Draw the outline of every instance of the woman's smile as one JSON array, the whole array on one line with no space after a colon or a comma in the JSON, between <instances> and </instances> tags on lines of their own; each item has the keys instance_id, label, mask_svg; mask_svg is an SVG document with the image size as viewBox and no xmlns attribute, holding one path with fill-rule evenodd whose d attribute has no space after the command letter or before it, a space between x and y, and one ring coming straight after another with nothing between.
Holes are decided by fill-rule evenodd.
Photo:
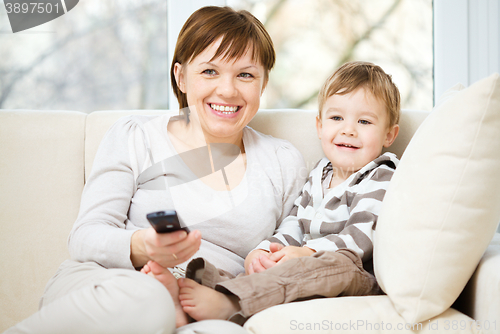
<instances>
[{"instance_id":1,"label":"woman's smile","mask_svg":"<svg viewBox=\"0 0 500 334\"><path fill-rule=\"evenodd\" d=\"M236 117L237 112L242 108L240 106L232 105L217 104L213 103L209 103L209 106L215 114L220 116L223 117Z\"/></svg>"}]
</instances>

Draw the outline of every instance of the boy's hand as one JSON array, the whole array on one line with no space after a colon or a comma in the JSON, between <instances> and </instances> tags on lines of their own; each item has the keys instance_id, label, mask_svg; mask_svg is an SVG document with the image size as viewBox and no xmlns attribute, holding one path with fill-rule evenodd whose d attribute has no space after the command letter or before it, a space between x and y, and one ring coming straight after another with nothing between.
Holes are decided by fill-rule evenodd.
<instances>
[{"instance_id":1,"label":"boy's hand","mask_svg":"<svg viewBox=\"0 0 500 334\"><path fill-rule=\"evenodd\" d=\"M281 250L284 246L278 243L270 243L270 253L264 250L260 250L258 249L253 251L248 254L245 260L245 270L247 275L261 272L277 264L269 259L270 254Z\"/></svg>"},{"instance_id":2,"label":"boy's hand","mask_svg":"<svg viewBox=\"0 0 500 334\"><path fill-rule=\"evenodd\" d=\"M270 254L261 255L257 258L254 258L252 262L249 267L249 274L254 273L259 273L264 271L276 265L277 265L277 263L269 259L270 255Z\"/></svg>"},{"instance_id":3,"label":"boy's hand","mask_svg":"<svg viewBox=\"0 0 500 334\"><path fill-rule=\"evenodd\" d=\"M245 271L247 275L251 274L255 272L252 264L254 260L259 258L260 256L269 257L270 253L264 250L260 249L255 249L246 256L244 264L245 270Z\"/></svg>"},{"instance_id":4,"label":"boy's hand","mask_svg":"<svg viewBox=\"0 0 500 334\"><path fill-rule=\"evenodd\" d=\"M281 244L277 243L271 243L270 246L270 252L273 253L277 252L284 248L285 246Z\"/></svg>"},{"instance_id":5,"label":"boy's hand","mask_svg":"<svg viewBox=\"0 0 500 334\"><path fill-rule=\"evenodd\" d=\"M315 251L307 247L287 246L282 248L282 249L272 253L269 257L269 260L278 264L279 264L293 258L309 256L315 253Z\"/></svg>"},{"instance_id":6,"label":"boy's hand","mask_svg":"<svg viewBox=\"0 0 500 334\"><path fill-rule=\"evenodd\" d=\"M282 263L292 258L298 257L309 256L315 253L315 251L307 247L285 246L278 243L271 243L270 248L271 253L258 254L258 256L254 256L249 266L248 274L255 273L259 273L264 271L280 263Z\"/></svg>"}]
</instances>

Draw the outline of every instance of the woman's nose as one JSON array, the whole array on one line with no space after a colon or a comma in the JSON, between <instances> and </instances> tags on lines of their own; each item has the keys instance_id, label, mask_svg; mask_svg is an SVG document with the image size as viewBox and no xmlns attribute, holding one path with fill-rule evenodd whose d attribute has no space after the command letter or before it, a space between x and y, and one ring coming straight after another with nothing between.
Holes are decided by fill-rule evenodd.
<instances>
[{"instance_id":1,"label":"woman's nose","mask_svg":"<svg viewBox=\"0 0 500 334\"><path fill-rule=\"evenodd\" d=\"M217 94L224 97L228 98L229 97L234 97L237 93L237 89L235 85L235 83L233 79L229 77L224 77L226 78L221 78L221 79L218 83L217 90Z\"/></svg>"}]
</instances>

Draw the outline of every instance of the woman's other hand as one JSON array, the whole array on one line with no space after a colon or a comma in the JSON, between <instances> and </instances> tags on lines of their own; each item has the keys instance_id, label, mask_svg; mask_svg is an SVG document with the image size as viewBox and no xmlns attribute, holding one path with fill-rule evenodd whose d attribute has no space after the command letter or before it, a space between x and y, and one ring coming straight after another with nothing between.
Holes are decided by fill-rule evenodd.
<instances>
[{"instance_id":1,"label":"woman's other hand","mask_svg":"<svg viewBox=\"0 0 500 334\"><path fill-rule=\"evenodd\" d=\"M159 234L152 228L137 230L132 236L131 245L131 258L133 266L137 268L142 267L150 260L154 261L165 268L173 267L188 260L192 256L194 255L201 245L201 234L198 230L193 231L188 234L184 231L178 231L171 233Z\"/></svg>"}]
</instances>

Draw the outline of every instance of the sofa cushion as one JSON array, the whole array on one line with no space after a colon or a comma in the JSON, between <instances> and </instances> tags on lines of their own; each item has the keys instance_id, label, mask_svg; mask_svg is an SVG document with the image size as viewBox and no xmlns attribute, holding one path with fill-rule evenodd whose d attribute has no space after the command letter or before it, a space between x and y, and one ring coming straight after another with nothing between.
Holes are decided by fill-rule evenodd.
<instances>
[{"instance_id":1,"label":"sofa cushion","mask_svg":"<svg viewBox=\"0 0 500 334\"><path fill-rule=\"evenodd\" d=\"M316 132L315 123L316 111L297 109L261 109L248 125L260 132L290 141L302 154L309 171L324 155ZM85 132L85 178L89 176L98 147L107 130L121 117L132 115L160 115L166 113L177 115L179 111L153 110L114 110L112 111L96 111L88 114ZM400 132L394 143L388 150L400 157L405 149L416 130L429 113L425 111L411 110L402 110L400 120Z\"/></svg>"},{"instance_id":2,"label":"sofa cushion","mask_svg":"<svg viewBox=\"0 0 500 334\"><path fill-rule=\"evenodd\" d=\"M410 141L413 136L421 124L429 114L429 111L411 110L401 110L401 114L399 124L400 130L398 135L396 139L393 144L389 147L383 149L383 152L391 152L395 154L399 157L401 157Z\"/></svg>"},{"instance_id":3,"label":"sofa cushion","mask_svg":"<svg viewBox=\"0 0 500 334\"><path fill-rule=\"evenodd\" d=\"M480 333L473 325L473 320L465 315L451 308L433 319L420 323L407 323L396 311L390 300L387 296L365 296L363 297L350 297L326 298L307 301L290 303L272 307L253 316L244 325L245 329L251 333L259 334L314 333L347 333L351 334L380 333L417 334L434 333Z\"/></svg>"},{"instance_id":4,"label":"sofa cushion","mask_svg":"<svg viewBox=\"0 0 500 334\"><path fill-rule=\"evenodd\" d=\"M376 230L374 256L375 272L381 286L405 320L412 323L424 321L441 313L451 306L467 283L494 234L500 217L500 178L498 174L500 167L500 76L496 74L478 82L448 98L434 109L418 130L407 148L395 173L385 198Z\"/></svg>"},{"instance_id":5,"label":"sofa cushion","mask_svg":"<svg viewBox=\"0 0 500 334\"><path fill-rule=\"evenodd\" d=\"M290 141L302 154L309 171L313 168L319 159L324 156L315 126L315 119L318 111L294 109L263 109L258 112L249 125L257 131ZM400 120L400 133L391 147L385 150L394 153L400 158L413 135L422 122L430 113L426 111L412 110L402 110Z\"/></svg>"},{"instance_id":6,"label":"sofa cushion","mask_svg":"<svg viewBox=\"0 0 500 334\"><path fill-rule=\"evenodd\" d=\"M87 180L93 165L95 155L102 140L108 130L116 121L122 117L133 115L161 115L167 113L175 114L171 111L161 110L109 110L107 111L96 111L89 114L86 119L85 132L85 180Z\"/></svg>"},{"instance_id":7,"label":"sofa cushion","mask_svg":"<svg viewBox=\"0 0 500 334\"><path fill-rule=\"evenodd\" d=\"M272 109L268 110L264 109L258 112L249 124L249 126L258 131L275 137L287 140L299 150L304 158L308 171L312 169L319 159L321 159L324 155L322 151L320 142L317 135L315 124L316 111L295 109Z\"/></svg>"}]
</instances>

